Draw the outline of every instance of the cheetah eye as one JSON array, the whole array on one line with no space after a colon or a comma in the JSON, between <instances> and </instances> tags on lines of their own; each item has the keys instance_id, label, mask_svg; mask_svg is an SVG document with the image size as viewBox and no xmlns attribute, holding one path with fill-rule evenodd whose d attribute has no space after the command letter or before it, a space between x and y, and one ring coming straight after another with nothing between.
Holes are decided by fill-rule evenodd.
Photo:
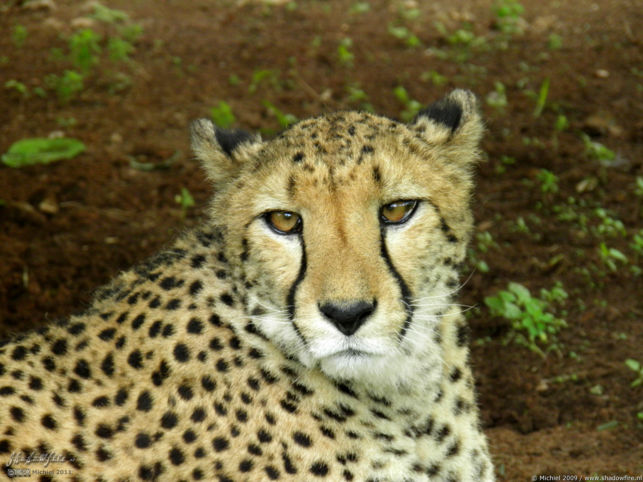
<instances>
[{"instance_id":1,"label":"cheetah eye","mask_svg":"<svg viewBox=\"0 0 643 482\"><path fill-rule=\"evenodd\" d=\"M383 205L380 211L380 215L381 221L385 224L402 224L408 221L415 211L419 201L413 200L402 200Z\"/></svg>"},{"instance_id":2,"label":"cheetah eye","mask_svg":"<svg viewBox=\"0 0 643 482\"><path fill-rule=\"evenodd\" d=\"M284 211L272 211L265 214L264 218L266 222L272 230L279 234L286 235L298 233L301 231L302 222L300 216L294 212Z\"/></svg>"}]
</instances>

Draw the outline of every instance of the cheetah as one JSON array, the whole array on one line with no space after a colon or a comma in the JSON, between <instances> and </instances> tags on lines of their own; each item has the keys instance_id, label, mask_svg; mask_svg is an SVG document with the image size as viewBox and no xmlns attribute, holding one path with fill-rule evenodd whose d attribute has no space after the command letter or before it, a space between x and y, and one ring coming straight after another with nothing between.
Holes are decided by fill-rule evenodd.
<instances>
[{"instance_id":1,"label":"cheetah","mask_svg":"<svg viewBox=\"0 0 643 482\"><path fill-rule=\"evenodd\" d=\"M192 146L215 190L203 223L154 257L121 274L96 293L87 311L4 342L0 348L0 464L8 476L38 476L42 480L206 480L229 481L291 480L372 481L493 481L494 475L485 437L481 431L468 355L467 326L455 298L472 223L469 201L483 127L474 94L458 89L424 109L408 124L365 112L340 112L300 121L270 141L236 129L222 129L202 118L191 126Z\"/></svg>"}]
</instances>

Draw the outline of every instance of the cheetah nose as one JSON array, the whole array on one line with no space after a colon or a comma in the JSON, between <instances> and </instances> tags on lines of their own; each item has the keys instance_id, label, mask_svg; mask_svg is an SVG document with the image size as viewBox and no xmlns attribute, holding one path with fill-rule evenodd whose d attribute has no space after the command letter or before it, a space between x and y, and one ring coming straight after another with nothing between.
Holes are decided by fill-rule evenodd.
<instances>
[{"instance_id":1,"label":"cheetah nose","mask_svg":"<svg viewBox=\"0 0 643 482\"><path fill-rule=\"evenodd\" d=\"M347 336L354 334L371 314L375 310L377 303L375 299L371 302L362 301L350 302L344 302L338 303L328 302L318 306L320 311L329 319L340 332Z\"/></svg>"}]
</instances>

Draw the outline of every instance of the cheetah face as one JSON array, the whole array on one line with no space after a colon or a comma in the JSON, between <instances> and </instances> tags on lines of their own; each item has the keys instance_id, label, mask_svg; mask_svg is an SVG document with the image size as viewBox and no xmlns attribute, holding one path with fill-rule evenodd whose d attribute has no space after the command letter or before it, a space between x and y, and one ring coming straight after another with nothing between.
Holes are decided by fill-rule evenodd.
<instances>
[{"instance_id":1,"label":"cheetah face","mask_svg":"<svg viewBox=\"0 0 643 482\"><path fill-rule=\"evenodd\" d=\"M470 167L477 157L477 147L482 129L472 93L458 90L427 108L409 126L366 113L345 112L300 122L272 141L264 142L239 131L222 131L205 120L193 125L193 148L203 161L217 191L210 216L225 235L225 255L234 267L234 276L245 299L249 323L288 356L334 379L356 381L375 387L399 387L414 383L420 373L425 381L438 376L441 365L441 349L437 329L441 317L448 311L458 286L457 267L463 260L471 226L468 199L471 190Z\"/></svg>"}]
</instances>

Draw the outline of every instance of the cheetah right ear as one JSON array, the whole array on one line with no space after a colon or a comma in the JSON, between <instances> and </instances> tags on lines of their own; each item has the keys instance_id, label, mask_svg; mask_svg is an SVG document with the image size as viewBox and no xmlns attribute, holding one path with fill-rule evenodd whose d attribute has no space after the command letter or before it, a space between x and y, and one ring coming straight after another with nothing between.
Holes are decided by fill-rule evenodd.
<instances>
[{"instance_id":1,"label":"cheetah right ear","mask_svg":"<svg viewBox=\"0 0 643 482\"><path fill-rule=\"evenodd\" d=\"M209 179L213 182L217 190L236 176L244 162L261 144L261 139L258 134L254 135L239 129L223 129L216 126L207 117L193 121L190 127L192 149L196 157L201 161Z\"/></svg>"},{"instance_id":2,"label":"cheetah right ear","mask_svg":"<svg viewBox=\"0 0 643 482\"><path fill-rule=\"evenodd\" d=\"M484 128L480 115L477 99L473 93L467 90L456 89L443 98L435 102L419 112L413 122L411 127L431 145L436 146L441 146L444 150L443 154L452 158L457 164L470 165L478 158L478 147Z\"/></svg>"}]
</instances>

